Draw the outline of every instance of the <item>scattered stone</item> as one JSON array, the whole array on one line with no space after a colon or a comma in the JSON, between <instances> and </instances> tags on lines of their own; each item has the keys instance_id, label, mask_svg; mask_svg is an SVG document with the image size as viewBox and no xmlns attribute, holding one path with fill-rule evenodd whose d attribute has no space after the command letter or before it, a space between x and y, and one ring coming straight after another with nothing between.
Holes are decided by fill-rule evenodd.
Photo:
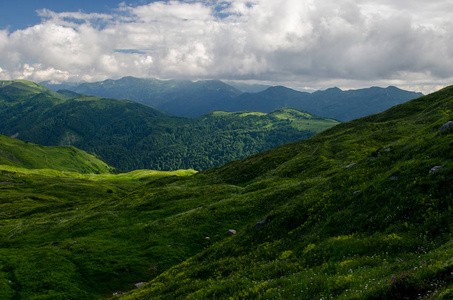
<instances>
[{"instance_id":1,"label":"scattered stone","mask_svg":"<svg viewBox=\"0 0 453 300\"><path fill-rule=\"evenodd\" d=\"M235 235L237 233L236 230L232 229L229 229L227 233L229 235Z\"/></svg>"},{"instance_id":2,"label":"scattered stone","mask_svg":"<svg viewBox=\"0 0 453 300\"><path fill-rule=\"evenodd\" d=\"M140 288L148 282L141 282L133 284L137 287L135 288Z\"/></svg>"},{"instance_id":3,"label":"scattered stone","mask_svg":"<svg viewBox=\"0 0 453 300\"><path fill-rule=\"evenodd\" d=\"M434 166L434 167L430 169L429 173L432 174L436 172L444 166L441 165L439 166Z\"/></svg>"},{"instance_id":4,"label":"scattered stone","mask_svg":"<svg viewBox=\"0 0 453 300\"><path fill-rule=\"evenodd\" d=\"M440 134L441 133L446 130L450 128L451 127L453 127L453 121L449 121L443 125L440 130Z\"/></svg>"},{"instance_id":5,"label":"scattered stone","mask_svg":"<svg viewBox=\"0 0 453 300\"><path fill-rule=\"evenodd\" d=\"M348 169L357 164L358 163L353 163L348 165L344 168L347 169Z\"/></svg>"},{"instance_id":6,"label":"scattered stone","mask_svg":"<svg viewBox=\"0 0 453 300\"><path fill-rule=\"evenodd\" d=\"M263 220L258 222L255 225L255 230L257 231L261 229L262 227L268 223L270 222L267 220Z\"/></svg>"}]
</instances>

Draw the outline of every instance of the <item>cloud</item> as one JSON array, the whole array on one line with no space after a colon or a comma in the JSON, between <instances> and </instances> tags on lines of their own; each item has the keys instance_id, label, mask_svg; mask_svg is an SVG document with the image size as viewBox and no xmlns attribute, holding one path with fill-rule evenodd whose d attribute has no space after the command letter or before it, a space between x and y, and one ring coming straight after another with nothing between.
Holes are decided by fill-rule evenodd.
<instances>
[{"instance_id":1,"label":"cloud","mask_svg":"<svg viewBox=\"0 0 453 300\"><path fill-rule=\"evenodd\" d=\"M68 24L72 19L73 21L80 20L85 21L89 20L94 21L99 20L103 20L105 21L113 18L113 16L107 14L91 13L89 14L80 12L66 12L56 13L48 9L42 9L37 11L38 16L42 17L44 19L51 19L55 22L62 24Z\"/></svg>"},{"instance_id":2,"label":"cloud","mask_svg":"<svg viewBox=\"0 0 453 300\"><path fill-rule=\"evenodd\" d=\"M394 84L405 87L412 87L426 92L451 83L453 76L453 49L450 45L453 35L453 20L444 12L453 10L451 1L410 1L332 0L288 0L284 1L262 0L208 0L204 1L160 1L138 6L129 6L123 3L109 14L87 14L79 12L57 13L45 8L37 13L43 18L40 24L14 32L0 31L0 77L13 76L35 80L97 80L126 76L199 79L208 78L265 81L297 87L325 88L334 85L342 87L358 87Z\"/></svg>"}]
</instances>

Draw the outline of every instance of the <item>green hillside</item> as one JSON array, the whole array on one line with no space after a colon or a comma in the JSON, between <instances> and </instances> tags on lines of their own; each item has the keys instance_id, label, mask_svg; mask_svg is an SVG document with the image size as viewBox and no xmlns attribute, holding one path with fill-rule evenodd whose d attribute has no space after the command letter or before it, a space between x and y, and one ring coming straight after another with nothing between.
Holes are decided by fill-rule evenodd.
<instances>
[{"instance_id":1,"label":"green hillside","mask_svg":"<svg viewBox=\"0 0 453 300\"><path fill-rule=\"evenodd\" d=\"M98 174L103 173L109 173L114 169L93 156L86 153L71 146L59 147L47 147L31 143L26 143L19 140L0 135L0 165L22 168L33 169L49 169L61 171L75 172L85 174L94 173Z\"/></svg>"},{"instance_id":2,"label":"green hillside","mask_svg":"<svg viewBox=\"0 0 453 300\"><path fill-rule=\"evenodd\" d=\"M210 168L288 143L311 137L316 133L338 124L336 120L320 118L297 110L285 109L268 114L220 113L211 113L196 119L169 116L148 106L131 101L87 96L65 92L55 93L44 87L31 82L21 81L5 81L0 83L0 133L10 136L15 135L19 139L45 145L71 145L98 156L111 165L123 171L142 169L169 170L188 169L204 170Z\"/></svg>"},{"instance_id":3,"label":"green hillside","mask_svg":"<svg viewBox=\"0 0 453 300\"><path fill-rule=\"evenodd\" d=\"M24 185L0 185L0 299L96 299L115 296L122 299L361 299L450 299L453 295L453 243L451 235L453 228L453 197L452 128L441 130L452 118L453 86L395 107L383 113L335 126L307 140L290 144L190 176L193 172L185 171L175 174L160 174L86 175L46 176L29 171L1 174L19 183L26 177ZM249 113L240 113L242 119Z\"/></svg>"},{"instance_id":4,"label":"green hillside","mask_svg":"<svg viewBox=\"0 0 453 300\"><path fill-rule=\"evenodd\" d=\"M206 222L213 218L222 223L234 219L237 223L229 226L237 230L237 234L221 240L192 258L172 268L133 293L126 295L121 299L230 299L262 299L451 299L453 295L453 242L451 233L453 229L453 140L453 126L446 130L443 125L452 120L453 86L393 108L383 113L339 125L308 140L284 146L198 175L197 179L214 184L228 184L235 193L199 207L199 216L204 216ZM227 219L222 214L227 207L233 209Z\"/></svg>"},{"instance_id":5,"label":"green hillside","mask_svg":"<svg viewBox=\"0 0 453 300\"><path fill-rule=\"evenodd\" d=\"M148 261L149 251L143 249L144 241L137 234L141 226L128 213L122 212L121 203L125 197L133 197L134 189L163 179L194 174L192 170L169 172L163 172L142 170L124 174L86 174L46 169L29 169L0 165L0 299L97 299L107 292L111 294L116 288L129 289L129 283L152 275L155 262Z\"/></svg>"}]
</instances>

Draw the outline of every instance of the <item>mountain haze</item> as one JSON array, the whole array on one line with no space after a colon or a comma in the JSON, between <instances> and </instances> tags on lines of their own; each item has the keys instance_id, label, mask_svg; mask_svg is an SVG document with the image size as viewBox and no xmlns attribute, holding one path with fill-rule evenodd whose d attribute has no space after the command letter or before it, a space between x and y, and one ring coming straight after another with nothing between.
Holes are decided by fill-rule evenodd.
<instances>
[{"instance_id":1,"label":"mountain haze","mask_svg":"<svg viewBox=\"0 0 453 300\"><path fill-rule=\"evenodd\" d=\"M170 80L142 79L131 77L125 77L118 80L106 80L101 82L85 83L69 89L78 93L95 96L126 99L136 101L153 107L177 116L197 117L209 112L219 110L228 110L229 103L243 92L220 81L214 80L191 82L193 81Z\"/></svg>"},{"instance_id":2,"label":"mountain haze","mask_svg":"<svg viewBox=\"0 0 453 300\"><path fill-rule=\"evenodd\" d=\"M278 108L289 107L306 111L317 115L342 121L347 121L379 112L423 95L424 94L406 91L393 87L382 88L374 87L364 89L343 91L338 88L333 88L312 93L301 92L281 86L268 87L263 90L259 87L259 92L241 92L241 84L236 84L237 88L217 80L192 82L188 81L145 79L131 77L125 77L118 80L106 80L101 82L85 83L69 89L82 94L106 97L128 99L149 105L170 114L179 116L196 117L214 110L237 111L247 111L270 112Z\"/></svg>"}]
</instances>

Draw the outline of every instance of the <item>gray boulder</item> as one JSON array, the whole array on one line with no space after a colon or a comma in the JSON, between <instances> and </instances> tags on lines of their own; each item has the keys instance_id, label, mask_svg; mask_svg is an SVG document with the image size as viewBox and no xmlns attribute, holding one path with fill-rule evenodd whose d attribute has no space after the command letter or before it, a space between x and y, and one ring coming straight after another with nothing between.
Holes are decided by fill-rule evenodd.
<instances>
[{"instance_id":1,"label":"gray boulder","mask_svg":"<svg viewBox=\"0 0 453 300\"><path fill-rule=\"evenodd\" d=\"M148 282L141 282L133 284L137 287L135 288L140 288L146 284Z\"/></svg>"},{"instance_id":2,"label":"gray boulder","mask_svg":"<svg viewBox=\"0 0 453 300\"><path fill-rule=\"evenodd\" d=\"M255 225L255 230L257 231L261 229L262 227L268 223L270 222L267 220L263 220L258 222Z\"/></svg>"},{"instance_id":3,"label":"gray boulder","mask_svg":"<svg viewBox=\"0 0 453 300\"><path fill-rule=\"evenodd\" d=\"M434 166L434 167L430 169L429 173L432 174L436 172L444 166L441 165L439 166Z\"/></svg>"},{"instance_id":4,"label":"gray boulder","mask_svg":"<svg viewBox=\"0 0 453 300\"><path fill-rule=\"evenodd\" d=\"M229 229L227 233L229 235L235 235L237 233L236 230L232 229Z\"/></svg>"},{"instance_id":5,"label":"gray boulder","mask_svg":"<svg viewBox=\"0 0 453 300\"><path fill-rule=\"evenodd\" d=\"M353 163L348 165L344 168L347 169L348 169L356 165L358 163Z\"/></svg>"},{"instance_id":6,"label":"gray boulder","mask_svg":"<svg viewBox=\"0 0 453 300\"><path fill-rule=\"evenodd\" d=\"M449 121L443 125L440 130L440 134L441 133L446 130L450 128L451 127L453 127L453 121Z\"/></svg>"}]
</instances>

